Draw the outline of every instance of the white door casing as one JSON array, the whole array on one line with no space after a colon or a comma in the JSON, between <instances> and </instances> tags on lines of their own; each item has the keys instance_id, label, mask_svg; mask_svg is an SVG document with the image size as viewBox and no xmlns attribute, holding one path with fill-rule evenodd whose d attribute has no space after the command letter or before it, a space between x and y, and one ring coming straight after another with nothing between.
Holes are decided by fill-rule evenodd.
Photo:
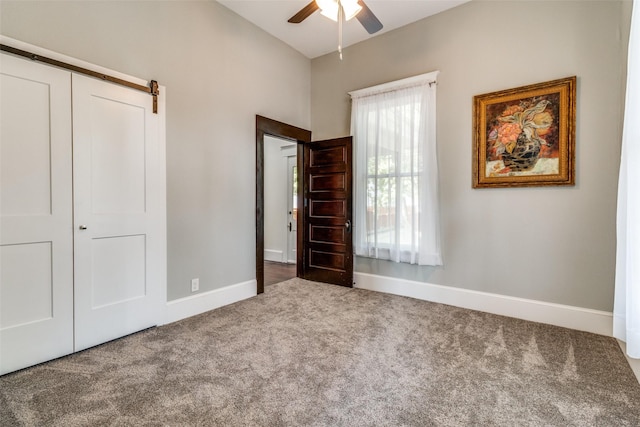
<instances>
[{"instance_id":1,"label":"white door casing","mask_svg":"<svg viewBox=\"0 0 640 427\"><path fill-rule=\"evenodd\" d=\"M160 116L152 113L152 97L142 92L83 76L73 74L73 129L74 137L73 160L74 198L75 352L161 323L165 298L165 259L166 255L164 235L165 214L164 153L159 136Z\"/></svg>"},{"instance_id":2,"label":"white door casing","mask_svg":"<svg viewBox=\"0 0 640 427\"><path fill-rule=\"evenodd\" d=\"M297 195L294 191L294 183L296 178L297 160L297 155L287 157L287 219L288 223L287 232L287 257L286 262L294 264L296 263L297 225L296 207Z\"/></svg>"},{"instance_id":3,"label":"white door casing","mask_svg":"<svg viewBox=\"0 0 640 427\"><path fill-rule=\"evenodd\" d=\"M71 93L71 73L2 53L0 57L0 375L73 352L72 166Z\"/></svg>"}]
</instances>

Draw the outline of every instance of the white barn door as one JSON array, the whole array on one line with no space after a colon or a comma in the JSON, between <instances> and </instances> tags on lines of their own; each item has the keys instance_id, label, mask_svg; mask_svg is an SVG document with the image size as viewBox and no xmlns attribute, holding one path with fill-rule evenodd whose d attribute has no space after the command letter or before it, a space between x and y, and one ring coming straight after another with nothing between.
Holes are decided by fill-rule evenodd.
<instances>
[{"instance_id":1,"label":"white barn door","mask_svg":"<svg viewBox=\"0 0 640 427\"><path fill-rule=\"evenodd\" d=\"M78 351L161 323L165 298L163 281L165 272L164 233L164 169L163 156L159 142L159 115L152 113L152 97L145 93L91 78L73 74L73 146L74 211L75 331L75 350Z\"/></svg>"},{"instance_id":2,"label":"white barn door","mask_svg":"<svg viewBox=\"0 0 640 427\"><path fill-rule=\"evenodd\" d=\"M0 53L0 375L73 352L72 166L71 101L71 73Z\"/></svg>"}]
</instances>

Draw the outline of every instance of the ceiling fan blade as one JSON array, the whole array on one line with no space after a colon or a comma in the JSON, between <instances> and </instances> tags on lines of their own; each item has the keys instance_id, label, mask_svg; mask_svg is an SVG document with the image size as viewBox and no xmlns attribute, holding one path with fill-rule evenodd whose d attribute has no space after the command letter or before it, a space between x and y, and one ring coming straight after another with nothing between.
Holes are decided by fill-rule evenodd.
<instances>
[{"instance_id":1,"label":"ceiling fan blade","mask_svg":"<svg viewBox=\"0 0 640 427\"><path fill-rule=\"evenodd\" d=\"M383 25L374 14L362 0L359 0L358 3L363 9L355 16L358 20L363 26L369 34L373 34L377 32L383 28Z\"/></svg>"},{"instance_id":2,"label":"ceiling fan blade","mask_svg":"<svg viewBox=\"0 0 640 427\"><path fill-rule=\"evenodd\" d=\"M297 13L287 21L290 23L300 23L308 17L317 10L320 9L319 8L315 0L313 0Z\"/></svg>"}]
</instances>

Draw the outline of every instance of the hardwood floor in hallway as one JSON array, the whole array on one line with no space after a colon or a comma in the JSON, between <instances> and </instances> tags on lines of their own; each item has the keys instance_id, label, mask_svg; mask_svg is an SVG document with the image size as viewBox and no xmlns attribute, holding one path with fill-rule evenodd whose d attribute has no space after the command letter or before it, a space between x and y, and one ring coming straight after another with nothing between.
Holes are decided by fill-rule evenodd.
<instances>
[{"instance_id":1,"label":"hardwood floor in hallway","mask_svg":"<svg viewBox=\"0 0 640 427\"><path fill-rule=\"evenodd\" d=\"M264 282L265 286L271 285L277 283L296 277L296 264L291 264L281 263L270 261L264 261Z\"/></svg>"}]
</instances>

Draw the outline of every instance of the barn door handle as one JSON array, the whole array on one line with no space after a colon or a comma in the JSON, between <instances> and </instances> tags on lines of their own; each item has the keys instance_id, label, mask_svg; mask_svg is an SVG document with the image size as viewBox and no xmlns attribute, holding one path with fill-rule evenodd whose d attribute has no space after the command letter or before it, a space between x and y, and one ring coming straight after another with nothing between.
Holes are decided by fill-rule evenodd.
<instances>
[{"instance_id":1,"label":"barn door handle","mask_svg":"<svg viewBox=\"0 0 640 427\"><path fill-rule=\"evenodd\" d=\"M345 224L345 226L347 230L347 232L351 232L351 221L349 220L347 220Z\"/></svg>"},{"instance_id":2,"label":"barn door handle","mask_svg":"<svg viewBox=\"0 0 640 427\"><path fill-rule=\"evenodd\" d=\"M293 231L292 230L292 224L290 221L288 225L289 232Z\"/></svg>"}]
</instances>

